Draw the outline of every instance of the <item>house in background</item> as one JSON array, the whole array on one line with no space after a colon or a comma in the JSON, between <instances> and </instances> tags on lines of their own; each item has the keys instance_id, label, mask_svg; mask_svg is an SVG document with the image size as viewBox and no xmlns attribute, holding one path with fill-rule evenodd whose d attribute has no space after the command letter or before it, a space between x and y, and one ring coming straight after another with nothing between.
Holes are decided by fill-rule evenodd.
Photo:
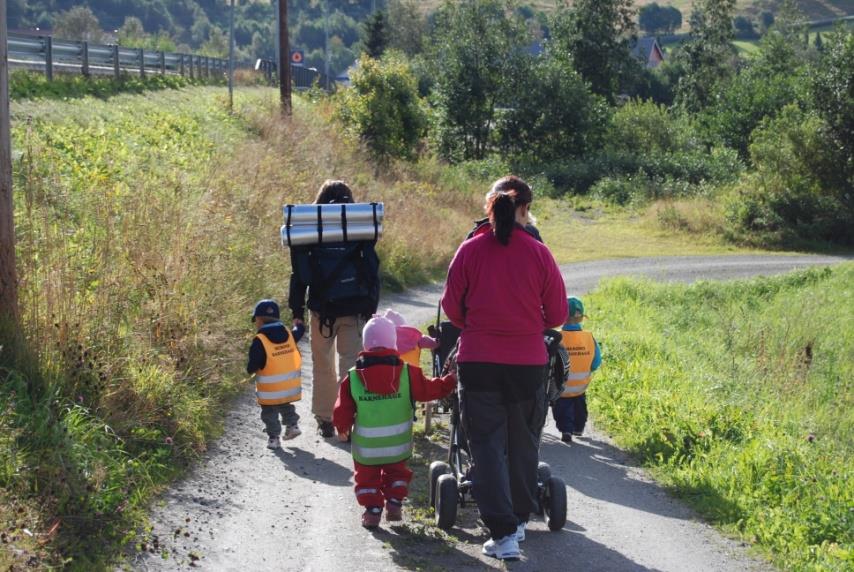
<instances>
[{"instance_id":1,"label":"house in background","mask_svg":"<svg viewBox=\"0 0 854 572\"><path fill-rule=\"evenodd\" d=\"M646 68L656 68L665 60L664 53L655 37L650 36L646 37L638 38L631 48L631 55L643 64Z\"/></svg>"}]
</instances>

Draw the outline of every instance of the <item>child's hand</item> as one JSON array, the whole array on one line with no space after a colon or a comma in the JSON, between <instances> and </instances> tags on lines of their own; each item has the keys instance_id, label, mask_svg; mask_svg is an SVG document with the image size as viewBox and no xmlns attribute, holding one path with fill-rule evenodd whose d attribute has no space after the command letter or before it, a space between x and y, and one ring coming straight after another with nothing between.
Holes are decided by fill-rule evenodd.
<instances>
[{"instance_id":1,"label":"child's hand","mask_svg":"<svg viewBox=\"0 0 854 572\"><path fill-rule=\"evenodd\" d=\"M337 437L340 443L341 442L345 442L349 441L350 437L350 432L348 431L343 432L338 431L337 433Z\"/></svg>"},{"instance_id":2,"label":"child's hand","mask_svg":"<svg viewBox=\"0 0 854 572\"><path fill-rule=\"evenodd\" d=\"M439 347L439 342L435 339L429 336L422 336L419 342L418 346L422 349L427 349L431 350L435 349Z\"/></svg>"}]
</instances>

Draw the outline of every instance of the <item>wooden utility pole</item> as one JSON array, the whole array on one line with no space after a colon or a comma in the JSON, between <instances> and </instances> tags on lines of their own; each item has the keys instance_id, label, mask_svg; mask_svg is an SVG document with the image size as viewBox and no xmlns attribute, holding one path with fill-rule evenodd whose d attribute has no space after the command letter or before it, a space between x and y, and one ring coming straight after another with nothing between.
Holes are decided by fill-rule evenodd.
<instances>
[{"instance_id":1,"label":"wooden utility pole","mask_svg":"<svg viewBox=\"0 0 854 572\"><path fill-rule=\"evenodd\" d=\"M278 44L279 52L278 56L279 64L279 81L281 110L284 115L288 116L292 115L291 87L291 71L289 49L287 0L278 0L278 36L279 40Z\"/></svg>"},{"instance_id":2,"label":"wooden utility pole","mask_svg":"<svg viewBox=\"0 0 854 572\"><path fill-rule=\"evenodd\" d=\"M6 0L0 0L0 321L16 321L18 316L17 293L17 281L15 251L14 212L12 190L12 176L8 71L8 44L6 6Z\"/></svg>"},{"instance_id":3,"label":"wooden utility pole","mask_svg":"<svg viewBox=\"0 0 854 572\"><path fill-rule=\"evenodd\" d=\"M229 34L228 68L228 85L229 107L229 111L233 113L233 86L234 64L234 20L235 0L230 0Z\"/></svg>"}]
</instances>

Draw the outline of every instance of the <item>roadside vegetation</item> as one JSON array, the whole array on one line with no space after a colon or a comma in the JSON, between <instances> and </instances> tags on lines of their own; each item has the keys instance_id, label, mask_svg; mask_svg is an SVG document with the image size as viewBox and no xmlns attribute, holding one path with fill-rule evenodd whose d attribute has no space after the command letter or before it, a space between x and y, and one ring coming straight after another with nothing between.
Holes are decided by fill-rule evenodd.
<instances>
[{"instance_id":1,"label":"roadside vegetation","mask_svg":"<svg viewBox=\"0 0 854 572\"><path fill-rule=\"evenodd\" d=\"M832 268L801 271L785 276L730 283L700 283L688 286L623 279L609 281L586 300L591 318L589 326L603 347L604 367L591 387L590 402L598 424L654 471L654 475L720 527L768 550L779 567L789 570L848 570L854 557L854 473L854 402L851 384L854 374L853 264L845 264Z\"/></svg>"},{"instance_id":2,"label":"roadside vegetation","mask_svg":"<svg viewBox=\"0 0 854 572\"><path fill-rule=\"evenodd\" d=\"M147 91L165 89L175 89L197 85L225 84L224 78L191 79L183 76L150 74L143 78L136 74L124 73L119 81L110 76L93 76L88 78L77 74L56 74L50 82L43 73L19 70L9 74L9 91L11 100L38 99L68 99L89 96L100 98L105 98L122 93L141 93Z\"/></svg>"},{"instance_id":3,"label":"roadside vegetation","mask_svg":"<svg viewBox=\"0 0 854 572\"><path fill-rule=\"evenodd\" d=\"M0 521L3 533L0 565L58 566L67 560L73 568L90 570L104 566L140 523L148 499L201 453L220 427L221 414L231 396L244 387L243 360L251 331L246 316L259 297L285 298L289 263L278 237L283 203L310 201L323 179L336 176L352 182L360 197L385 201L390 215L380 249L386 285L399 288L438 274L479 209L483 189L468 172L429 161L376 171L367 156L333 128L316 104L298 98L291 124L279 121L274 89L245 89L237 92L235 114L228 114L222 88L163 90L155 96L121 94L105 100L88 97L66 101L45 99L12 102L17 245L25 353L8 344L2 350L0 378Z\"/></svg>"},{"instance_id":4,"label":"roadside vegetation","mask_svg":"<svg viewBox=\"0 0 854 572\"><path fill-rule=\"evenodd\" d=\"M608 204L653 212L663 229L691 232L696 229L732 244L765 248L823 249L854 244L854 208L849 190L854 184L851 75L854 70L854 30L841 25L822 35L820 44L804 39L803 16L792 1L783 2L776 16L765 21L766 30L754 53L740 57L732 43L737 31L734 0L694 1L688 37L657 69L649 69L630 54L637 30L632 0L578 1L554 9L539 25L546 39L539 38L526 11L502 0L482 0L464 3L442 2L428 24L424 19L422 46L398 50L375 26L366 28L370 48L351 75L353 87L335 98L341 120L377 161L435 155L450 163L475 165L491 176L515 171L533 182L540 196L586 198ZM410 137L423 129L425 137Z\"/></svg>"}]
</instances>

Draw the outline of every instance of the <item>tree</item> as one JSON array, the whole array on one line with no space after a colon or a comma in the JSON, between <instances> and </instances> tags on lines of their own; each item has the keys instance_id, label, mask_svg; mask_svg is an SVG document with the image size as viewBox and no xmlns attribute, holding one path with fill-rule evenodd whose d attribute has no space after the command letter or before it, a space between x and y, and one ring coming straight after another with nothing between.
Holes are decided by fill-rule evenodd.
<instances>
[{"instance_id":1,"label":"tree","mask_svg":"<svg viewBox=\"0 0 854 572\"><path fill-rule=\"evenodd\" d=\"M652 35L660 33L666 33L671 34L682 25L682 13L676 8L672 6L661 6L654 2L643 6L639 9L638 18L639 27L647 33Z\"/></svg>"},{"instance_id":2,"label":"tree","mask_svg":"<svg viewBox=\"0 0 854 572\"><path fill-rule=\"evenodd\" d=\"M738 16L734 19L733 24L735 31L735 37L741 39L754 39L758 36L753 23L750 19L744 16Z\"/></svg>"},{"instance_id":3,"label":"tree","mask_svg":"<svg viewBox=\"0 0 854 572\"><path fill-rule=\"evenodd\" d=\"M426 20L415 0L390 0L388 4L388 48L399 50L411 57L424 52L424 39L427 34L427 25Z\"/></svg>"},{"instance_id":4,"label":"tree","mask_svg":"<svg viewBox=\"0 0 854 572\"><path fill-rule=\"evenodd\" d=\"M426 113L418 96L417 83L404 56L399 53L392 52L380 60L363 55L352 77L352 89L342 92L338 112L339 117L365 144L377 160L384 161L394 157L409 158L414 156L418 144L425 133L427 125Z\"/></svg>"},{"instance_id":5,"label":"tree","mask_svg":"<svg viewBox=\"0 0 854 572\"><path fill-rule=\"evenodd\" d=\"M210 29L208 39L201 47L200 52L204 55L222 58L227 57L228 51L228 37L218 26L212 26Z\"/></svg>"},{"instance_id":6,"label":"tree","mask_svg":"<svg viewBox=\"0 0 854 572\"><path fill-rule=\"evenodd\" d=\"M677 104L688 111L697 111L706 107L712 99L715 91L721 83L731 76L733 69L732 63L733 49L731 42L733 38L732 16L735 6L735 0L698 0L695 4L690 20L690 39L681 52L686 72L681 78L677 90Z\"/></svg>"},{"instance_id":7,"label":"tree","mask_svg":"<svg viewBox=\"0 0 854 572\"><path fill-rule=\"evenodd\" d=\"M60 13L54 17L53 24L53 32L55 37L63 39L87 41L97 43L102 41L103 33L99 20L90 8L83 6L76 6L68 10Z\"/></svg>"},{"instance_id":8,"label":"tree","mask_svg":"<svg viewBox=\"0 0 854 572\"><path fill-rule=\"evenodd\" d=\"M140 47L145 43L146 34L142 22L139 18L133 16L129 16L125 18L123 25L118 29L118 41L120 45L131 47Z\"/></svg>"},{"instance_id":9,"label":"tree","mask_svg":"<svg viewBox=\"0 0 854 572\"><path fill-rule=\"evenodd\" d=\"M629 47L636 38L634 19L633 0L576 0L571 8L559 10L552 23L552 37L557 51L565 53L572 60L573 66L590 85L593 92L615 101L620 89L620 78L632 63Z\"/></svg>"},{"instance_id":10,"label":"tree","mask_svg":"<svg viewBox=\"0 0 854 572\"><path fill-rule=\"evenodd\" d=\"M529 165L559 160L581 155L595 147L606 122L607 106L602 96L594 95L570 62L558 54L547 51L545 55L521 61L511 85L506 103L508 109L500 119L499 136L502 152L518 163Z\"/></svg>"},{"instance_id":11,"label":"tree","mask_svg":"<svg viewBox=\"0 0 854 572\"><path fill-rule=\"evenodd\" d=\"M527 40L525 22L508 10L510 3L500 0L475 0L459 3L448 0L440 7L435 20L435 35L430 55L436 82L434 90L435 127L433 131L440 154L448 160L483 159L489 150L491 137L495 124L497 106L505 94L508 78L515 66L515 61L525 53Z\"/></svg>"},{"instance_id":12,"label":"tree","mask_svg":"<svg viewBox=\"0 0 854 572\"><path fill-rule=\"evenodd\" d=\"M840 195L844 197L850 213L854 213L854 193L849 192L854 186L854 32L838 26L828 37L818 66L811 71L810 89L812 105L817 113L827 124L827 136L833 143L833 162L834 168L823 175L824 183L839 190Z\"/></svg>"},{"instance_id":13,"label":"tree","mask_svg":"<svg viewBox=\"0 0 854 572\"><path fill-rule=\"evenodd\" d=\"M375 58L381 57L388 45L386 17L384 12L380 10L373 13L369 19L364 22L364 32L365 36L364 45L364 52L369 56Z\"/></svg>"}]
</instances>

